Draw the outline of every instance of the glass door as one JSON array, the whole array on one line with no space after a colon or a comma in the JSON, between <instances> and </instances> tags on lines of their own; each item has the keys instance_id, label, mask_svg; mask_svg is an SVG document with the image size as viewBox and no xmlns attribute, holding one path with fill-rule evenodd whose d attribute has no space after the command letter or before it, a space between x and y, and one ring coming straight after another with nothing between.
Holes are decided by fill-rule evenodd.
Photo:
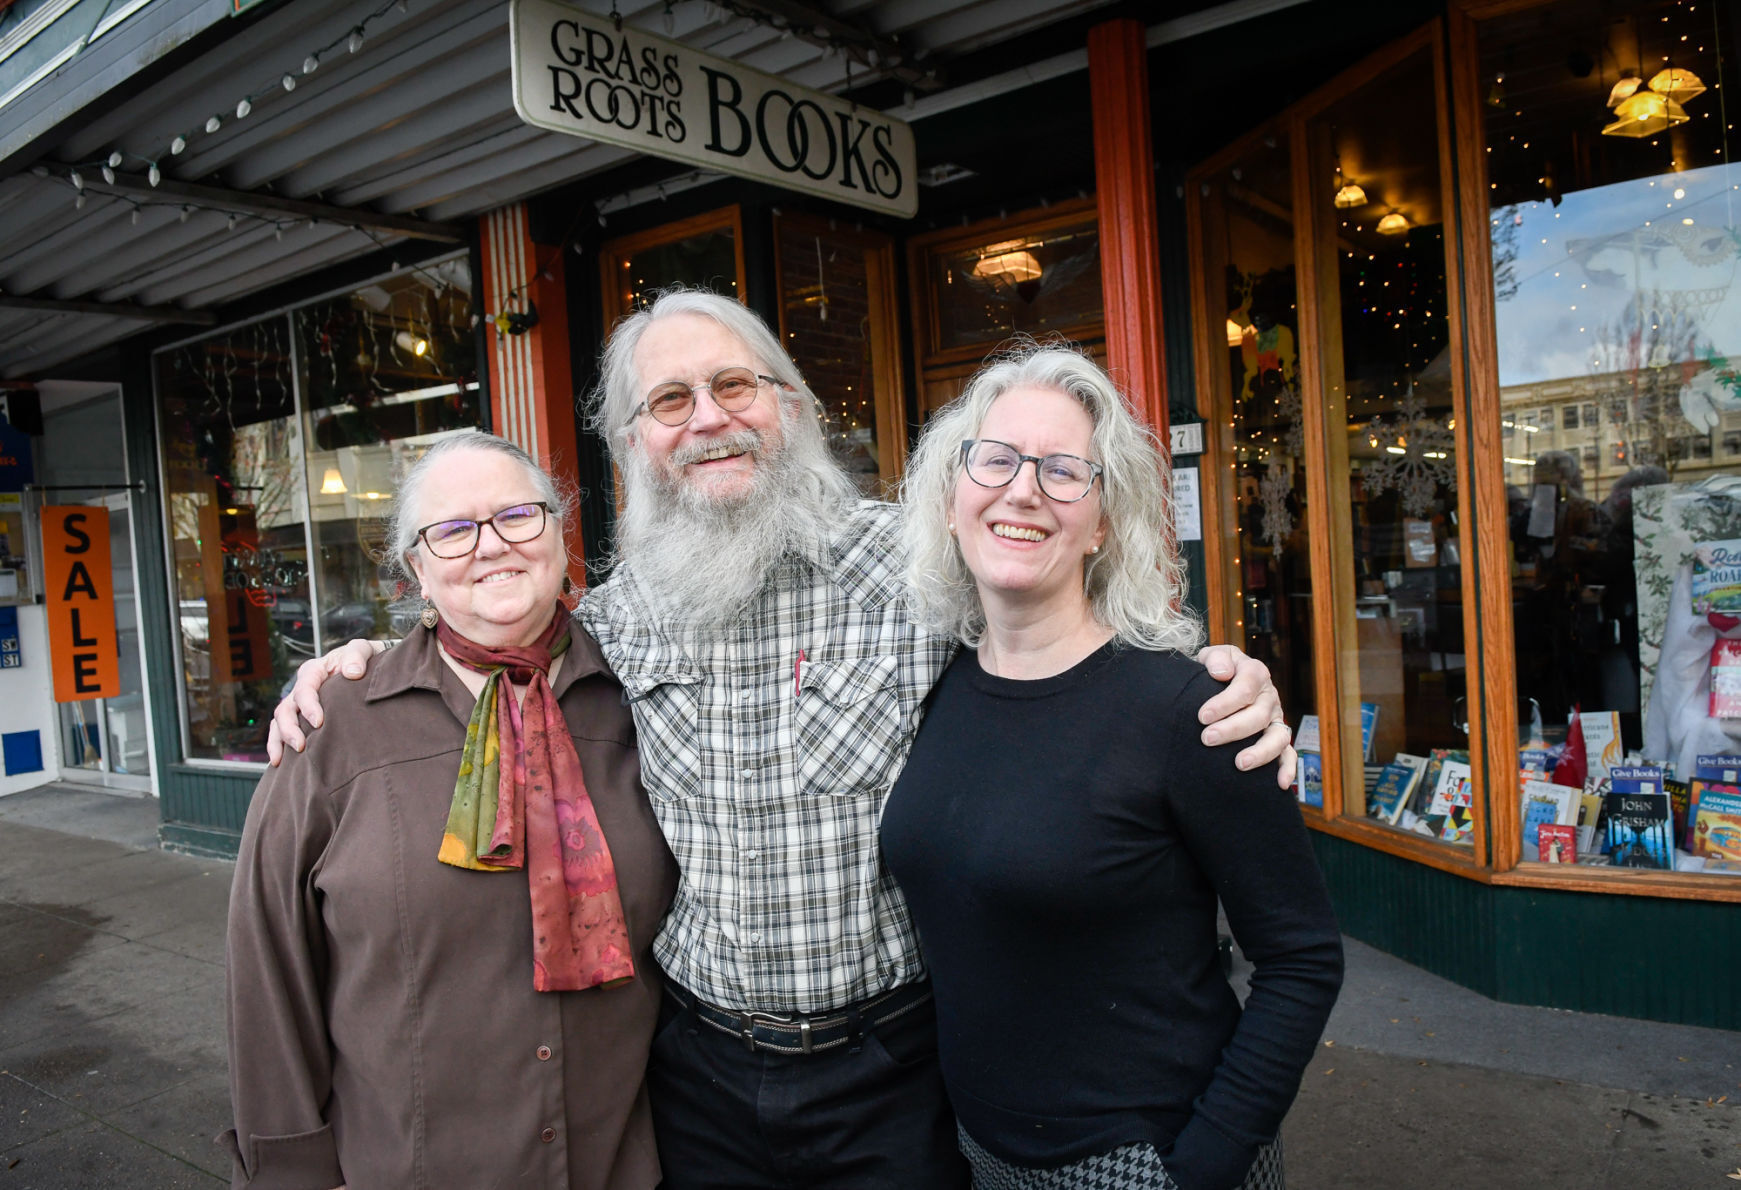
<instances>
[{"instance_id":1,"label":"glass door","mask_svg":"<svg viewBox=\"0 0 1741 1190\"><path fill-rule=\"evenodd\" d=\"M74 779L140 793L152 792L148 710L143 675L141 636L134 557L130 492L123 491L81 501L108 510L113 590L119 653L120 694L113 697L60 704L64 770Z\"/></svg>"}]
</instances>

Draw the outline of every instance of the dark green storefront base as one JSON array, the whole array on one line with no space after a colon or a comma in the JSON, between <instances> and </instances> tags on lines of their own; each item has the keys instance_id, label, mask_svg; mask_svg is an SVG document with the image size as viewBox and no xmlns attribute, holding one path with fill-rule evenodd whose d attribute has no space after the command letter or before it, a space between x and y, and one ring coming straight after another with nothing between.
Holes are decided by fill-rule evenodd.
<instances>
[{"instance_id":1,"label":"dark green storefront base","mask_svg":"<svg viewBox=\"0 0 1741 1190\"><path fill-rule=\"evenodd\" d=\"M1499 1001L1741 1030L1741 906L1640 896L1610 895L1490 886L1445 873L1314 830L1311 835L1345 934Z\"/></svg>"},{"instance_id":2,"label":"dark green storefront base","mask_svg":"<svg viewBox=\"0 0 1741 1190\"><path fill-rule=\"evenodd\" d=\"M235 859L248 806L259 779L257 773L217 771L178 764L167 769L160 783L162 821L158 836L166 850L209 858Z\"/></svg>"}]
</instances>

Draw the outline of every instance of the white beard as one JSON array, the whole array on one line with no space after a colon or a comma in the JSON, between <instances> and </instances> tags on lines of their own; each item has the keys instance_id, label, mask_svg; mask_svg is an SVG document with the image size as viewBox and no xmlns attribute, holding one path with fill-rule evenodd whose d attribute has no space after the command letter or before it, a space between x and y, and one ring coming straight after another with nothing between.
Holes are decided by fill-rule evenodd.
<instances>
[{"instance_id":1,"label":"white beard","mask_svg":"<svg viewBox=\"0 0 1741 1190\"><path fill-rule=\"evenodd\" d=\"M616 527L618 561L627 562L663 618L709 637L738 618L783 558L794 556L820 561L843 511L840 485L818 475L802 456L812 452L791 448L793 437L788 425L784 445L767 452L762 434L747 429L710 443L748 450L757 463L750 490L730 498L714 498L694 485L657 470L635 446L624 452L625 507ZM824 452L819 452L829 472L839 471ZM682 451L673 453L673 467L686 461Z\"/></svg>"}]
</instances>

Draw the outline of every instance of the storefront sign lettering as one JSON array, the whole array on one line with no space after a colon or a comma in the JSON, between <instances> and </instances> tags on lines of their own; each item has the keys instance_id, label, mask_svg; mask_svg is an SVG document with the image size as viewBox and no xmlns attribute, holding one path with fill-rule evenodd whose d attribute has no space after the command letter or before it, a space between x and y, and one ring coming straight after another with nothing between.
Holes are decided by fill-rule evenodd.
<instances>
[{"instance_id":1,"label":"storefront sign lettering","mask_svg":"<svg viewBox=\"0 0 1741 1190\"><path fill-rule=\"evenodd\" d=\"M510 9L514 101L521 118L530 125L628 147L650 155L758 180L908 218L917 210L916 159L911 128L899 119L631 28L617 30L611 21L551 0L515 0Z\"/></svg>"},{"instance_id":2,"label":"storefront sign lettering","mask_svg":"<svg viewBox=\"0 0 1741 1190\"><path fill-rule=\"evenodd\" d=\"M88 506L45 506L41 513L49 645L57 703L111 697L120 694L118 637L115 624L108 509Z\"/></svg>"}]
</instances>

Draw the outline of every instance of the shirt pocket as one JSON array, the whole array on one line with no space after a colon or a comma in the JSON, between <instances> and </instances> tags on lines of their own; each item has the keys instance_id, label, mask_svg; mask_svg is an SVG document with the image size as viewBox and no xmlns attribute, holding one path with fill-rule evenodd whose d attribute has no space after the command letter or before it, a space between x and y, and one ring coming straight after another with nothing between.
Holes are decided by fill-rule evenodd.
<instances>
[{"instance_id":1,"label":"shirt pocket","mask_svg":"<svg viewBox=\"0 0 1741 1190\"><path fill-rule=\"evenodd\" d=\"M896 682L897 658L875 657L843 661L807 663L803 668L794 722L798 748L798 772L803 793L816 796L858 797L884 794L892 783L902 750L903 736L901 708Z\"/></svg>"},{"instance_id":2,"label":"shirt pocket","mask_svg":"<svg viewBox=\"0 0 1741 1190\"><path fill-rule=\"evenodd\" d=\"M635 715L643 781L651 800L669 803L688 799L699 791L701 780L699 701L701 675L693 672L671 672L620 679Z\"/></svg>"}]
</instances>

